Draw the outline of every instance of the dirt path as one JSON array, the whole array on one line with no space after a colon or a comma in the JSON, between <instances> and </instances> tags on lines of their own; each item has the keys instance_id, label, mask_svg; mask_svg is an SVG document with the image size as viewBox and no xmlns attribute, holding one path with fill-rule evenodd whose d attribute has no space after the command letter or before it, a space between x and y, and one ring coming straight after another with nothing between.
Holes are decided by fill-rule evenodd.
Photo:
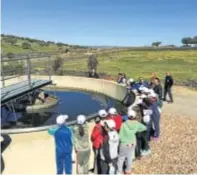
<instances>
[{"instance_id":1,"label":"dirt path","mask_svg":"<svg viewBox=\"0 0 197 175\"><path fill-rule=\"evenodd\" d=\"M174 97L174 101L176 101L172 104L165 104L164 107L164 113L167 114L172 114L178 116L196 117L197 117L197 91L192 90L182 87L176 87L173 89Z\"/></svg>"}]
</instances>

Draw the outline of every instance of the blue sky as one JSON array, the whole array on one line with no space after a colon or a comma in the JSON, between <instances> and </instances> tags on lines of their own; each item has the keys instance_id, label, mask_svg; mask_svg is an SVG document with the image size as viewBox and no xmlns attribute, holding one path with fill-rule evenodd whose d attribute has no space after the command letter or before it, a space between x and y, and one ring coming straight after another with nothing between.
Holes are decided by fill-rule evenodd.
<instances>
[{"instance_id":1,"label":"blue sky","mask_svg":"<svg viewBox=\"0 0 197 175\"><path fill-rule=\"evenodd\" d=\"M72 44L91 45L131 46L148 45L155 41L161 41L165 44L174 44L179 45L182 37L197 35L197 0L2 0L2 33L7 34L11 34L61 42Z\"/></svg>"}]
</instances>

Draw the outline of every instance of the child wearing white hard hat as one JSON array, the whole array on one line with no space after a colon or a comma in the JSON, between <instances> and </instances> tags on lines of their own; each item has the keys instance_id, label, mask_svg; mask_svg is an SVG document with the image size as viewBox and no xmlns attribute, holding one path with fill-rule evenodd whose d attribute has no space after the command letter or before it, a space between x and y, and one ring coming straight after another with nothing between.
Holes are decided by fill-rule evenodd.
<instances>
[{"instance_id":1,"label":"child wearing white hard hat","mask_svg":"<svg viewBox=\"0 0 197 175\"><path fill-rule=\"evenodd\" d=\"M116 109L117 108L111 107L113 108L110 108L108 112L109 114L109 116L105 119L110 119L114 120L114 121L116 124L116 131L119 131L123 121L122 116L118 114L118 113Z\"/></svg>"},{"instance_id":2,"label":"child wearing white hard hat","mask_svg":"<svg viewBox=\"0 0 197 175\"><path fill-rule=\"evenodd\" d=\"M117 162L118 168L118 173L122 174L123 172L123 165L125 160L127 159L127 162L125 172L126 173L128 174L131 173L132 157L133 153L135 150L136 138L136 134L137 132L141 132L146 130L146 126L145 126L137 121L138 120L133 120L136 116L136 112L133 110L129 110L127 114L128 116L128 120L125 121L122 125L119 133L120 139L120 146L119 150L118 163Z\"/></svg>"},{"instance_id":3,"label":"child wearing white hard hat","mask_svg":"<svg viewBox=\"0 0 197 175\"><path fill-rule=\"evenodd\" d=\"M98 124L108 116L108 114L105 109L102 109L98 111L98 114L95 118L95 123Z\"/></svg>"},{"instance_id":4,"label":"child wearing white hard hat","mask_svg":"<svg viewBox=\"0 0 197 175\"><path fill-rule=\"evenodd\" d=\"M89 136L89 128L87 123L86 122L86 116L84 115L78 115L77 118L77 125L75 126L73 126L74 140L74 145L76 153L76 158L77 160L76 167L77 165L76 169L78 169L78 173L81 174L88 174L89 170L89 166L90 152Z\"/></svg>"},{"instance_id":5,"label":"child wearing white hard hat","mask_svg":"<svg viewBox=\"0 0 197 175\"><path fill-rule=\"evenodd\" d=\"M119 136L116 130L115 129L116 125L114 121L110 119L108 120L104 120L103 123L104 123L103 142L100 151L100 163L101 173L99 174L116 174L116 160L118 156L119 137Z\"/></svg>"},{"instance_id":6,"label":"child wearing white hard hat","mask_svg":"<svg viewBox=\"0 0 197 175\"><path fill-rule=\"evenodd\" d=\"M102 109L98 111L98 117L95 118L95 125L92 131L91 135L91 139L93 147L94 157L94 166L93 168L94 174L100 174L100 170L99 159L100 159L99 155L99 151L101 147L103 140L103 120L105 120L107 118L108 114L105 109Z\"/></svg>"},{"instance_id":7,"label":"child wearing white hard hat","mask_svg":"<svg viewBox=\"0 0 197 175\"><path fill-rule=\"evenodd\" d=\"M73 147L72 138L73 136L72 131L65 123L68 118L68 116L66 115L59 115L56 119L56 124L57 122L58 126L54 128L50 128L48 131L49 134L54 136L55 140L56 154L56 162L57 174L64 174L65 171L67 175L68 174L72 174L72 151Z\"/></svg>"}]
</instances>

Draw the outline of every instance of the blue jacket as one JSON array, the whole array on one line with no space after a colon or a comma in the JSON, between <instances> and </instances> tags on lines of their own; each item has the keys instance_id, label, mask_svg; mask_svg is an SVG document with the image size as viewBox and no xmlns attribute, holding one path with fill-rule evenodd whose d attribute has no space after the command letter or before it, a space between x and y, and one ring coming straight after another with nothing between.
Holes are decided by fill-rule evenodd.
<instances>
[{"instance_id":1,"label":"blue jacket","mask_svg":"<svg viewBox=\"0 0 197 175\"><path fill-rule=\"evenodd\" d=\"M124 121L128 120L128 115L123 115L122 118L123 122Z\"/></svg>"},{"instance_id":2,"label":"blue jacket","mask_svg":"<svg viewBox=\"0 0 197 175\"><path fill-rule=\"evenodd\" d=\"M140 83L139 81L138 86L139 87L143 86L144 87L149 88L149 83L146 81L142 82L144 83Z\"/></svg>"},{"instance_id":3,"label":"blue jacket","mask_svg":"<svg viewBox=\"0 0 197 175\"><path fill-rule=\"evenodd\" d=\"M130 85L130 90L138 90L138 88L139 88L137 83L133 83L135 84Z\"/></svg>"},{"instance_id":4,"label":"blue jacket","mask_svg":"<svg viewBox=\"0 0 197 175\"><path fill-rule=\"evenodd\" d=\"M72 130L68 127L64 125L54 128L49 129L48 132L49 134L54 136L55 140L56 152L61 153L72 153L73 143L73 139L72 141L73 137Z\"/></svg>"}]
</instances>

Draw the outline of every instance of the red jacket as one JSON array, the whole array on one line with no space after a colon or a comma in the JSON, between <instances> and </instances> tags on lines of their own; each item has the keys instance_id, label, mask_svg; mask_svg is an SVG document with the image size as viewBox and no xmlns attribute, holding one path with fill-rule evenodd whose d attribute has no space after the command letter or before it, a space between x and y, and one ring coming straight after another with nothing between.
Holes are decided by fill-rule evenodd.
<instances>
[{"instance_id":1,"label":"red jacket","mask_svg":"<svg viewBox=\"0 0 197 175\"><path fill-rule=\"evenodd\" d=\"M114 121L116 125L116 129L115 127L116 131L119 131L122 124L122 116L120 115L116 115L114 116L109 116L105 118L105 120L109 120L110 119L114 120Z\"/></svg>"},{"instance_id":2,"label":"red jacket","mask_svg":"<svg viewBox=\"0 0 197 175\"><path fill-rule=\"evenodd\" d=\"M101 146L103 142L103 129L101 124L99 123L98 125L97 123L93 129L91 136L91 140L93 144L93 146L95 149L99 149Z\"/></svg>"}]
</instances>

